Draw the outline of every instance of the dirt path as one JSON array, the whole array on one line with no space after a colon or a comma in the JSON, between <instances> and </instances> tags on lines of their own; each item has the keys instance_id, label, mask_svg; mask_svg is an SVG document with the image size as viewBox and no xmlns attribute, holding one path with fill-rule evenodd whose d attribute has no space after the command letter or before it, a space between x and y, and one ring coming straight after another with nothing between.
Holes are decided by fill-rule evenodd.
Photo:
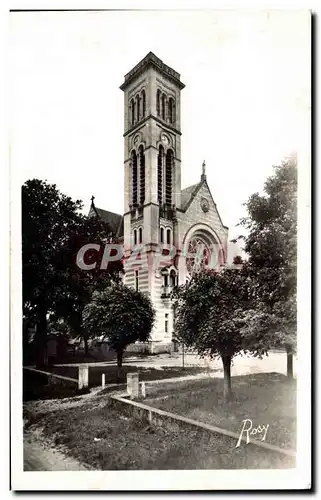
<instances>
[{"instance_id":1,"label":"dirt path","mask_svg":"<svg viewBox=\"0 0 321 500\"><path fill-rule=\"evenodd\" d=\"M53 449L44 443L36 432L29 431L24 434L24 471L85 471L94 470L86 466L75 459L68 457L59 450Z\"/></svg>"},{"instance_id":2,"label":"dirt path","mask_svg":"<svg viewBox=\"0 0 321 500\"><path fill-rule=\"evenodd\" d=\"M24 456L24 471L91 471L96 470L91 467L78 461L78 460L67 455L62 447L53 445L50 441L43 436L42 429L37 425L26 428L24 431L24 440L23 444ZM95 388L88 394L73 398L50 400L31 401L24 404L24 411L27 415L30 411L35 415L38 413L46 413L58 410L64 410L77 407L77 406L98 405L105 404L106 397L100 388ZM124 392L118 389L113 392L115 394L120 394ZM24 422L24 426L27 423L28 419L25 414Z\"/></svg>"}]
</instances>

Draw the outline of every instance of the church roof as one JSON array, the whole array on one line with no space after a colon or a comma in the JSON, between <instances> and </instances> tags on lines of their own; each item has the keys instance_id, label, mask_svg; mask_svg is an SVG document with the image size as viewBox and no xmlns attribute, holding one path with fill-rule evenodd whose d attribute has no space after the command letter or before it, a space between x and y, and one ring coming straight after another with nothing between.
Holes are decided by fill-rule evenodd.
<instances>
[{"instance_id":1,"label":"church roof","mask_svg":"<svg viewBox=\"0 0 321 500\"><path fill-rule=\"evenodd\" d=\"M180 74L176 71L167 65L152 52L149 52L139 63L134 66L134 68L125 75L125 81L120 87L121 90L125 90L126 86L143 71L149 66L153 66L159 70L172 80L178 85L181 90L186 86L180 81Z\"/></svg>"},{"instance_id":2,"label":"church roof","mask_svg":"<svg viewBox=\"0 0 321 500\"><path fill-rule=\"evenodd\" d=\"M181 206L183 211L185 211L195 191L195 194L202 182L200 182L198 183L187 187L181 191Z\"/></svg>"},{"instance_id":3,"label":"church roof","mask_svg":"<svg viewBox=\"0 0 321 500\"><path fill-rule=\"evenodd\" d=\"M111 231L115 237L122 237L124 232L123 216L119 214L102 209L98 208L99 207L93 206L94 210L98 216L102 218L105 222L107 222L109 226Z\"/></svg>"}]
</instances>

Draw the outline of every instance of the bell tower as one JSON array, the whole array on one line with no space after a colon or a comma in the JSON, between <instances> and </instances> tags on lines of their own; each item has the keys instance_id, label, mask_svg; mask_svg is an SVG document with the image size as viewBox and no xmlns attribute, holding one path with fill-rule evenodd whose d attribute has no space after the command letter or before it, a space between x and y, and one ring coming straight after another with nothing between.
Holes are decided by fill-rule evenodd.
<instances>
[{"instance_id":1,"label":"bell tower","mask_svg":"<svg viewBox=\"0 0 321 500\"><path fill-rule=\"evenodd\" d=\"M130 72L125 75L124 82L120 88L124 93L124 239L125 256L129 256L133 247L142 244L149 257L160 244L178 245L175 228L176 222L176 209L181 207L181 117L180 108L181 104L180 93L185 86L180 79L180 74L165 64L150 51ZM148 266L135 269L125 264L125 283L150 294L158 313L159 289L155 272ZM167 306L163 303L159 306L162 309Z\"/></svg>"},{"instance_id":2,"label":"bell tower","mask_svg":"<svg viewBox=\"0 0 321 500\"><path fill-rule=\"evenodd\" d=\"M181 185L181 153L180 92L184 87L179 74L164 63L151 52L125 76L125 80L120 88L124 93L124 163L125 175L124 220L125 248L130 248L135 239L133 231L139 220L142 224L142 236L144 245L157 244L160 240L160 218L170 222L175 218L175 208L180 207ZM140 239L138 230L137 237L137 243Z\"/></svg>"}]
</instances>

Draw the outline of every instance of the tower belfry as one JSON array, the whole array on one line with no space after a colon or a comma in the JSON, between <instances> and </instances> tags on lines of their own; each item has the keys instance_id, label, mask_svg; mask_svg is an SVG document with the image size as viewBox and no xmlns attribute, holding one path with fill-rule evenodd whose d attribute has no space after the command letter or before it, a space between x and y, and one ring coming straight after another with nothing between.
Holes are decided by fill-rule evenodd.
<instances>
[{"instance_id":1,"label":"tower belfry","mask_svg":"<svg viewBox=\"0 0 321 500\"><path fill-rule=\"evenodd\" d=\"M173 243L173 222L176 207L180 207L181 183L181 145L180 92L184 87L179 74L151 52L125 76L124 82L120 87L124 93L124 167L125 171L124 222L124 234L128 236L124 246L130 248L132 242L142 243L146 245L160 243L159 219L167 219L172 230L170 239ZM140 238L138 224L142 229L142 242ZM136 228L138 237L134 237ZM128 241L131 234L132 241Z\"/></svg>"},{"instance_id":2,"label":"tower belfry","mask_svg":"<svg viewBox=\"0 0 321 500\"><path fill-rule=\"evenodd\" d=\"M150 51L131 71L126 74L121 89L124 93L124 175L125 180L124 207L124 241L125 255L129 256L133 247L143 244L144 252L153 259L157 248L164 244L178 246L178 236L176 232L176 212L181 206L181 133L180 92L185 86L180 79L180 74L165 64ZM137 269L125 264L125 283L149 294L154 302L159 302L157 319L153 339L164 337L164 314L168 339L172 330L172 308L168 294L162 292L163 281L159 279L159 272L150 266L141 266ZM172 275L172 280L176 282L177 274ZM166 283L171 279L168 273Z\"/></svg>"}]
</instances>

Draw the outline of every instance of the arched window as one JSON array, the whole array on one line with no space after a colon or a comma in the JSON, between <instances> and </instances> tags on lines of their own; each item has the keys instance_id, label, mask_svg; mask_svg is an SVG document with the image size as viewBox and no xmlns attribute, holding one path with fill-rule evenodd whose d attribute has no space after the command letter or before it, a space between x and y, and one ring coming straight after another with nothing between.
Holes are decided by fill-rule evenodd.
<instances>
[{"instance_id":1,"label":"arched window","mask_svg":"<svg viewBox=\"0 0 321 500\"><path fill-rule=\"evenodd\" d=\"M137 121L141 120L140 119L140 97L138 94L136 97L137 116Z\"/></svg>"},{"instance_id":2,"label":"arched window","mask_svg":"<svg viewBox=\"0 0 321 500\"><path fill-rule=\"evenodd\" d=\"M174 270L173 269L170 273L170 283L171 287L175 287L176 285L176 274Z\"/></svg>"},{"instance_id":3,"label":"arched window","mask_svg":"<svg viewBox=\"0 0 321 500\"><path fill-rule=\"evenodd\" d=\"M142 243L143 237L142 228L139 228L139 243Z\"/></svg>"},{"instance_id":4,"label":"arched window","mask_svg":"<svg viewBox=\"0 0 321 500\"><path fill-rule=\"evenodd\" d=\"M166 155L166 159L165 180L165 201L167 205L171 205L172 203L172 180L173 158L173 152L172 150L168 150Z\"/></svg>"},{"instance_id":5,"label":"arched window","mask_svg":"<svg viewBox=\"0 0 321 500\"><path fill-rule=\"evenodd\" d=\"M164 148L160 144L159 148L158 161L158 166L157 173L158 177L157 181L158 197L159 204L162 204L163 200L163 173L164 153Z\"/></svg>"},{"instance_id":6,"label":"arched window","mask_svg":"<svg viewBox=\"0 0 321 500\"><path fill-rule=\"evenodd\" d=\"M134 206L137 205L138 199L137 170L137 156L135 151L132 151L131 156L132 176L132 202Z\"/></svg>"},{"instance_id":7,"label":"arched window","mask_svg":"<svg viewBox=\"0 0 321 500\"><path fill-rule=\"evenodd\" d=\"M137 245L137 231L138 230L134 229L134 245Z\"/></svg>"},{"instance_id":8,"label":"arched window","mask_svg":"<svg viewBox=\"0 0 321 500\"><path fill-rule=\"evenodd\" d=\"M165 111L166 101L166 97L164 93L162 96L162 119L165 120Z\"/></svg>"},{"instance_id":9,"label":"arched window","mask_svg":"<svg viewBox=\"0 0 321 500\"><path fill-rule=\"evenodd\" d=\"M167 229L166 236L166 240L167 244L171 244L171 230L169 229Z\"/></svg>"},{"instance_id":10,"label":"arched window","mask_svg":"<svg viewBox=\"0 0 321 500\"><path fill-rule=\"evenodd\" d=\"M146 97L145 90L142 90L142 117L145 117L146 111Z\"/></svg>"},{"instance_id":11,"label":"arched window","mask_svg":"<svg viewBox=\"0 0 321 500\"><path fill-rule=\"evenodd\" d=\"M172 98L169 98L168 103L168 118L170 123L173 123L173 104L174 102Z\"/></svg>"},{"instance_id":12,"label":"arched window","mask_svg":"<svg viewBox=\"0 0 321 500\"><path fill-rule=\"evenodd\" d=\"M164 229L165 228L161 227L160 232L160 242L163 243L164 243Z\"/></svg>"},{"instance_id":13,"label":"arched window","mask_svg":"<svg viewBox=\"0 0 321 500\"><path fill-rule=\"evenodd\" d=\"M131 106L130 104L131 110L131 125L134 125L135 121L135 103L134 99L131 99Z\"/></svg>"},{"instance_id":14,"label":"arched window","mask_svg":"<svg viewBox=\"0 0 321 500\"><path fill-rule=\"evenodd\" d=\"M145 200L145 157L144 152L142 144L139 148L139 154L140 174L140 205L143 205Z\"/></svg>"},{"instance_id":15,"label":"arched window","mask_svg":"<svg viewBox=\"0 0 321 500\"><path fill-rule=\"evenodd\" d=\"M160 107L161 93L159 89L157 90L156 99L156 108L157 116L160 116Z\"/></svg>"}]
</instances>

